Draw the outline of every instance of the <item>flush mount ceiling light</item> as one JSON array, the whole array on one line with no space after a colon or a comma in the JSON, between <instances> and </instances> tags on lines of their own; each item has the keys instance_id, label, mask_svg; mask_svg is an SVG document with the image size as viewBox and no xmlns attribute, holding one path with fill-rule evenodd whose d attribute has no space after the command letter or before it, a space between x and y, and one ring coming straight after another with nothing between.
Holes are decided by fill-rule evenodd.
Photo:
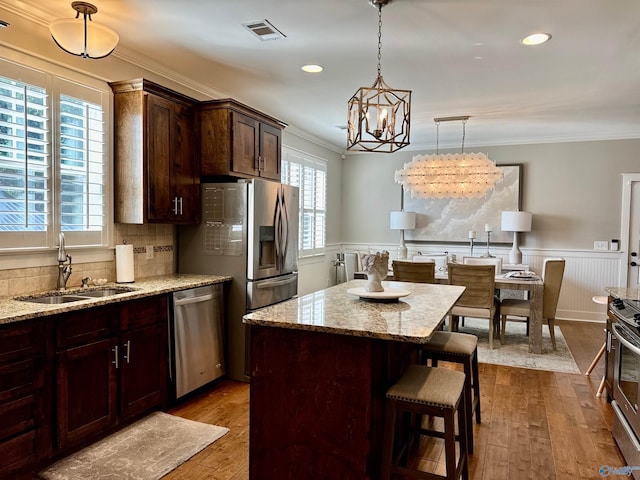
<instances>
[{"instance_id":1,"label":"flush mount ceiling light","mask_svg":"<svg viewBox=\"0 0 640 480\"><path fill-rule=\"evenodd\" d=\"M371 87L361 87L352 97L348 103L347 149L357 151L380 152L391 153L409 145L411 91L391 89L383 80L381 73L381 49L382 7L392 0L369 0L370 4L378 9L378 50L377 77Z\"/></svg>"},{"instance_id":2,"label":"flush mount ceiling light","mask_svg":"<svg viewBox=\"0 0 640 480\"><path fill-rule=\"evenodd\" d=\"M395 181L403 186L403 188L411 193L412 198L482 198L503 176L502 172L484 153L464 153L465 125L470 116L459 116L455 117L434 118L437 128L437 147L435 155L417 155L400 170L395 171ZM462 141L462 151L458 154L439 154L438 146L439 142L439 123L448 121L462 121L463 128Z\"/></svg>"},{"instance_id":3,"label":"flush mount ceiling light","mask_svg":"<svg viewBox=\"0 0 640 480\"><path fill-rule=\"evenodd\" d=\"M49 29L53 39L58 46L67 53L85 58L97 59L105 57L112 53L119 41L119 35L108 27L94 23L92 17L99 10L94 5L85 2L75 1L71 5L77 13L75 18L59 19L50 24Z\"/></svg>"},{"instance_id":4,"label":"flush mount ceiling light","mask_svg":"<svg viewBox=\"0 0 640 480\"><path fill-rule=\"evenodd\" d=\"M551 39L551 35L547 33L535 33L530 35L529 35L522 39L521 43L527 46L532 46L539 45L545 43Z\"/></svg>"}]
</instances>

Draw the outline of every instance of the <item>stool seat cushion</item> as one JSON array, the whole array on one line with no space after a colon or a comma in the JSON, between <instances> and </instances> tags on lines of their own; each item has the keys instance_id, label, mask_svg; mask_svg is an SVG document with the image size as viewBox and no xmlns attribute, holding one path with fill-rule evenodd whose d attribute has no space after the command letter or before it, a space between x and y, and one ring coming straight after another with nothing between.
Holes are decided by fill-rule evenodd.
<instances>
[{"instance_id":1,"label":"stool seat cushion","mask_svg":"<svg viewBox=\"0 0 640 480\"><path fill-rule=\"evenodd\" d=\"M421 349L426 352L445 352L450 354L465 355L472 355L477 348L478 338L474 335L454 332L435 331L428 343L421 345Z\"/></svg>"},{"instance_id":2,"label":"stool seat cushion","mask_svg":"<svg viewBox=\"0 0 640 480\"><path fill-rule=\"evenodd\" d=\"M419 365L409 365L405 373L387 392L387 398L422 404L451 408L455 408L461 396L465 381L465 376L463 372L442 368L438 368Z\"/></svg>"}]
</instances>

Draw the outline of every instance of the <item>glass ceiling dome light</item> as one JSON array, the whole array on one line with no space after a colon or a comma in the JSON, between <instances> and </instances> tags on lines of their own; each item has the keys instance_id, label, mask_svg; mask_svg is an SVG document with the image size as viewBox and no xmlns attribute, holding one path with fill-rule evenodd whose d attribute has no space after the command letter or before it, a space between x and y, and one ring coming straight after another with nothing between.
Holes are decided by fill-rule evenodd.
<instances>
[{"instance_id":1,"label":"glass ceiling dome light","mask_svg":"<svg viewBox=\"0 0 640 480\"><path fill-rule=\"evenodd\" d=\"M391 153L409 145L411 91L391 89L383 80L381 73L381 45L382 7L392 0L369 0L369 3L378 9L378 51L377 76L375 81L371 87L361 87L351 98L348 103L347 150Z\"/></svg>"},{"instance_id":2,"label":"glass ceiling dome light","mask_svg":"<svg viewBox=\"0 0 640 480\"><path fill-rule=\"evenodd\" d=\"M71 5L77 13L75 18L59 19L50 24L49 29L53 39L58 46L67 53L85 58L97 59L105 57L112 53L119 41L119 35L108 27L94 23L92 17L99 10L93 4L75 0Z\"/></svg>"},{"instance_id":3,"label":"glass ceiling dome light","mask_svg":"<svg viewBox=\"0 0 640 480\"><path fill-rule=\"evenodd\" d=\"M437 149L436 155L417 155L413 157L411 162L405 164L402 169L395 172L395 181L411 194L412 198L481 198L503 178L503 172L483 153L464 153L465 124L470 116L435 118L439 140L439 124L443 121L462 120L463 126L462 153L456 154L439 154Z\"/></svg>"}]
</instances>

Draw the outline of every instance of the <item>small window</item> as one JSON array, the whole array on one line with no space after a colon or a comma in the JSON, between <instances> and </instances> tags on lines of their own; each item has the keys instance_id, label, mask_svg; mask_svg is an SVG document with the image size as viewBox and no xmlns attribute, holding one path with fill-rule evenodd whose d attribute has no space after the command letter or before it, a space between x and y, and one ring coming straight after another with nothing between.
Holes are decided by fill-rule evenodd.
<instances>
[{"instance_id":1,"label":"small window","mask_svg":"<svg viewBox=\"0 0 640 480\"><path fill-rule=\"evenodd\" d=\"M324 254L326 231L326 192L327 162L322 159L315 157L284 147L282 163L282 183L300 187L300 218L299 249L300 257Z\"/></svg>"}]
</instances>

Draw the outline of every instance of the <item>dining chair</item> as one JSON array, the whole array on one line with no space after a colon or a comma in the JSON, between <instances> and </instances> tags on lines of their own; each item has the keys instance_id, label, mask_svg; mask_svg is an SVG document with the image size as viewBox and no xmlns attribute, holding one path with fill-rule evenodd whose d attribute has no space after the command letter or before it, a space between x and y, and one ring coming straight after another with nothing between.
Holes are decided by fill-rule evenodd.
<instances>
[{"instance_id":1,"label":"dining chair","mask_svg":"<svg viewBox=\"0 0 640 480\"><path fill-rule=\"evenodd\" d=\"M467 317L480 318L489 320L489 347L493 350L493 343L494 333L499 330L497 314L497 301L495 295L495 265L477 265L448 263L448 276L449 284L465 286L465 290L450 312L449 331L456 331L459 317ZM498 329L493 328L498 325Z\"/></svg>"},{"instance_id":2,"label":"dining chair","mask_svg":"<svg viewBox=\"0 0 640 480\"><path fill-rule=\"evenodd\" d=\"M543 283L543 311L542 315L543 319L547 321L549 329L553 350L557 350L554 328L554 323L560 291L561 289L565 265L565 259L561 258L546 258L543 263L542 279ZM531 300L507 299L503 299L500 304L500 310L501 324L500 333L501 343L504 343L507 318L509 316L522 317L526 318L527 326L527 332L530 315Z\"/></svg>"},{"instance_id":3,"label":"dining chair","mask_svg":"<svg viewBox=\"0 0 640 480\"><path fill-rule=\"evenodd\" d=\"M495 275L501 274L502 270L502 258L492 257L475 257L463 256L463 264L478 265L495 265Z\"/></svg>"},{"instance_id":4,"label":"dining chair","mask_svg":"<svg viewBox=\"0 0 640 480\"><path fill-rule=\"evenodd\" d=\"M394 281L400 281L422 283L435 283L435 262L417 262L393 260L392 265Z\"/></svg>"}]
</instances>

